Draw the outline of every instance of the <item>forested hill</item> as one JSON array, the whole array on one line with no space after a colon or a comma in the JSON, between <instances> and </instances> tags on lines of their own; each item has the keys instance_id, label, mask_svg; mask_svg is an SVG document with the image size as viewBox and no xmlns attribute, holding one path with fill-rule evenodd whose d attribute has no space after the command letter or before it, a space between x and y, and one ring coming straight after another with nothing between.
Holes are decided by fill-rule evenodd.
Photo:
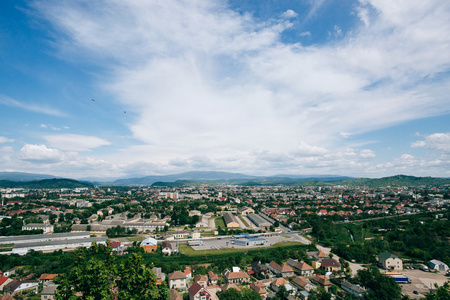
<instances>
[{"instance_id":1,"label":"forested hill","mask_svg":"<svg viewBox=\"0 0 450 300\"><path fill-rule=\"evenodd\" d=\"M402 175L398 175L394 176L373 179L367 178L361 178L340 180L309 178L292 178L270 177L265 177L255 178L251 180L242 179L238 180L211 180L207 181L203 180L178 180L173 182L159 181L152 184L152 186L161 187L161 186L172 187L194 186L204 184L219 184L223 183L247 186L276 185L284 185L291 186L295 185L306 186L334 186L338 185L353 186L366 186L371 188L393 186L437 186L450 185L450 179L427 177L418 177Z\"/></svg>"},{"instance_id":2,"label":"forested hill","mask_svg":"<svg viewBox=\"0 0 450 300\"><path fill-rule=\"evenodd\" d=\"M71 189L74 188L90 187L94 186L90 183L77 181L78 180L66 179L59 178L57 179L49 179L30 181L25 181L27 182L20 181L0 180L0 188L15 188L36 189L50 189L69 188Z\"/></svg>"},{"instance_id":3,"label":"forested hill","mask_svg":"<svg viewBox=\"0 0 450 300\"><path fill-rule=\"evenodd\" d=\"M402 175L395 175L397 176L386 177L375 179L363 178L353 179L338 181L331 183L334 185L362 186L373 187L400 186L435 186L450 185L450 179L427 177L418 177Z\"/></svg>"}]
</instances>

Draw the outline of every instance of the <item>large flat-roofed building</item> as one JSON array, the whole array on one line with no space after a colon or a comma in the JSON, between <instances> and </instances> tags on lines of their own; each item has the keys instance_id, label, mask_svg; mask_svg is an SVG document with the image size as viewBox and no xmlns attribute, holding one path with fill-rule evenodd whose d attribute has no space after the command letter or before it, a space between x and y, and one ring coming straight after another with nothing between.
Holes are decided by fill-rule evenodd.
<instances>
[{"instance_id":1,"label":"large flat-roofed building","mask_svg":"<svg viewBox=\"0 0 450 300\"><path fill-rule=\"evenodd\" d=\"M261 228L267 228L271 226L272 224L268 221L260 216L252 213L247 215L247 218L257 226Z\"/></svg>"},{"instance_id":2,"label":"large flat-roofed building","mask_svg":"<svg viewBox=\"0 0 450 300\"><path fill-rule=\"evenodd\" d=\"M225 212L223 215L224 222L227 228L239 228L240 226L240 225L236 218L233 214L229 212Z\"/></svg>"},{"instance_id":3,"label":"large flat-roofed building","mask_svg":"<svg viewBox=\"0 0 450 300\"><path fill-rule=\"evenodd\" d=\"M135 229L139 232L152 232L157 230L155 229L162 230L167 226L170 224L163 222L150 222L152 223L144 222L127 222L122 225L125 227L131 229Z\"/></svg>"},{"instance_id":4,"label":"large flat-roofed building","mask_svg":"<svg viewBox=\"0 0 450 300\"><path fill-rule=\"evenodd\" d=\"M107 237L99 237L95 238L91 238L71 239L64 240L44 241L15 244L11 252L18 254L26 254L29 250L40 251L53 251L61 249L74 249L80 247L90 247L94 241L98 244L106 245Z\"/></svg>"},{"instance_id":5,"label":"large flat-roofed building","mask_svg":"<svg viewBox=\"0 0 450 300\"><path fill-rule=\"evenodd\" d=\"M263 238L258 238L248 239L242 238L244 239L238 239L234 240L234 243L235 245L248 246L265 245L267 242L267 240Z\"/></svg>"},{"instance_id":6,"label":"large flat-roofed building","mask_svg":"<svg viewBox=\"0 0 450 300\"><path fill-rule=\"evenodd\" d=\"M78 232L72 233L64 233L44 234L28 235L14 236L10 236L0 237L0 244L15 244L15 245L24 243L37 242L50 241L65 240L78 239L89 238L90 236L89 232Z\"/></svg>"}]
</instances>

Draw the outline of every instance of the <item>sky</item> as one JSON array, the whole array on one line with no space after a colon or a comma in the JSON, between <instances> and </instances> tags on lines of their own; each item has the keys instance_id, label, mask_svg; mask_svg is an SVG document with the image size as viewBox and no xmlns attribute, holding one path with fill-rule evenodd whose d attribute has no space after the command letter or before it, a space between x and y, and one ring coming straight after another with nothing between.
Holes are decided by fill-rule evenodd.
<instances>
[{"instance_id":1,"label":"sky","mask_svg":"<svg viewBox=\"0 0 450 300\"><path fill-rule=\"evenodd\" d=\"M337 175L375 178L400 174L450 178L450 1L435 0L141 0L75 1L25 1L0 1L0 171L39 173L71 178L112 178L172 174L188 171L224 171L258 175L294 174L299 175Z\"/></svg>"}]
</instances>

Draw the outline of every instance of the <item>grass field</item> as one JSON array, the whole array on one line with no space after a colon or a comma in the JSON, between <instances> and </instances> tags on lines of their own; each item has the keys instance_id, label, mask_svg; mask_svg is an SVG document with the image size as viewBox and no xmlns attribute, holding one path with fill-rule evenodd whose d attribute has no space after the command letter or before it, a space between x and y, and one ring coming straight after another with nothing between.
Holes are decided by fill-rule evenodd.
<instances>
[{"instance_id":1,"label":"grass field","mask_svg":"<svg viewBox=\"0 0 450 300\"><path fill-rule=\"evenodd\" d=\"M249 224L246 222L242 216L239 216L240 219L246 227L249 227Z\"/></svg>"},{"instance_id":2,"label":"grass field","mask_svg":"<svg viewBox=\"0 0 450 300\"><path fill-rule=\"evenodd\" d=\"M223 229L227 228L226 227L225 224L223 220L223 217L217 217L215 220L215 225L217 229L219 226Z\"/></svg>"},{"instance_id":3,"label":"grass field","mask_svg":"<svg viewBox=\"0 0 450 300\"><path fill-rule=\"evenodd\" d=\"M220 249L196 250L186 244L179 244L179 249L180 253L183 253L188 256L220 255L221 254L234 253L254 251L261 251L261 249L267 249L280 248L297 245L305 246L298 242L281 242L269 247L259 248L224 248Z\"/></svg>"},{"instance_id":4,"label":"grass field","mask_svg":"<svg viewBox=\"0 0 450 300\"><path fill-rule=\"evenodd\" d=\"M137 241L140 242L144 240L146 238L143 236L133 236L131 237L127 237L127 240L131 242Z\"/></svg>"}]
</instances>

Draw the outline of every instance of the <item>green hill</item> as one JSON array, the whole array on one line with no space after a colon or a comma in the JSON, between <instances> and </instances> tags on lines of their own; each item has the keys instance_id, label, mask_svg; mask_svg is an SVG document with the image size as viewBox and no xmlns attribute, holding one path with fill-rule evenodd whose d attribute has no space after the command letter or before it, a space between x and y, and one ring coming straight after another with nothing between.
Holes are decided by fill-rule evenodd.
<instances>
[{"instance_id":1,"label":"green hill","mask_svg":"<svg viewBox=\"0 0 450 300\"><path fill-rule=\"evenodd\" d=\"M36 189L51 189L70 188L68 189L87 187L92 187L93 185L89 183L77 181L78 180L56 178L58 179L49 179L30 181L25 182L21 181L0 180L0 188L15 188Z\"/></svg>"}]
</instances>

